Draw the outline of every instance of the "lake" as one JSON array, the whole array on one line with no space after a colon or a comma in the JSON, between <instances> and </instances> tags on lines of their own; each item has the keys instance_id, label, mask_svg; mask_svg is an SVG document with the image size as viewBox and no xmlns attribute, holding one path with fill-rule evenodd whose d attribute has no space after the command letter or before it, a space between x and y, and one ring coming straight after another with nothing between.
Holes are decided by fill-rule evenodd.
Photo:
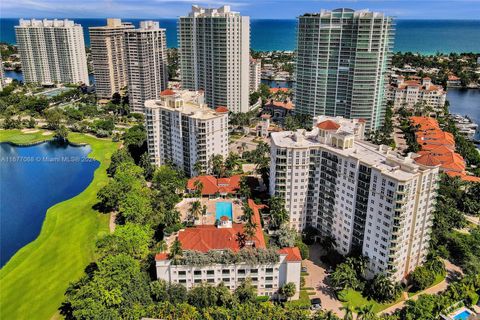
<instances>
[{"instance_id":1,"label":"lake","mask_svg":"<svg viewBox=\"0 0 480 320\"><path fill-rule=\"evenodd\" d=\"M99 162L87 157L91 150L90 146L75 146L51 141L31 146L18 146L7 143L0 143L0 266L4 265L18 250L35 239L39 234L48 208L58 203L74 197L83 191L92 181L95 169L99 167Z\"/></svg>"},{"instance_id":2,"label":"lake","mask_svg":"<svg viewBox=\"0 0 480 320\"><path fill-rule=\"evenodd\" d=\"M449 109L452 114L459 114L464 116L468 116L472 121L480 125L480 89L462 89L452 88L447 90L447 99L450 103ZM474 139L480 140L480 130L478 129Z\"/></svg>"}]
</instances>

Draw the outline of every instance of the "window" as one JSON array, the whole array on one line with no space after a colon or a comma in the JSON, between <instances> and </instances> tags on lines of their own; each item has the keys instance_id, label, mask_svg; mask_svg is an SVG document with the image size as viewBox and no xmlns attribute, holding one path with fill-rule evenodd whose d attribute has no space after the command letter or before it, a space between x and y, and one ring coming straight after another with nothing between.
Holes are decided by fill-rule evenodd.
<instances>
[{"instance_id":1,"label":"window","mask_svg":"<svg viewBox=\"0 0 480 320\"><path fill-rule=\"evenodd\" d=\"M273 273L273 268L266 268L265 272L266 270L266 273Z\"/></svg>"},{"instance_id":2,"label":"window","mask_svg":"<svg viewBox=\"0 0 480 320\"><path fill-rule=\"evenodd\" d=\"M202 272L199 270L195 270L194 273L194 275L201 275Z\"/></svg>"},{"instance_id":3,"label":"window","mask_svg":"<svg viewBox=\"0 0 480 320\"><path fill-rule=\"evenodd\" d=\"M230 270L222 270L222 274L225 275L226 275L230 274Z\"/></svg>"},{"instance_id":4,"label":"window","mask_svg":"<svg viewBox=\"0 0 480 320\"><path fill-rule=\"evenodd\" d=\"M214 270L207 270L207 275L214 275L215 271L214 273Z\"/></svg>"}]
</instances>

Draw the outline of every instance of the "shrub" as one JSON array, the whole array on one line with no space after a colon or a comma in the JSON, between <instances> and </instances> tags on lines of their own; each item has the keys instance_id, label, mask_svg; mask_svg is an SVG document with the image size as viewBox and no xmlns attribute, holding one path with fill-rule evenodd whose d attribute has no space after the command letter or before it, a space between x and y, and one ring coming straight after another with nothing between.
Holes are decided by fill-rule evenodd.
<instances>
[{"instance_id":1,"label":"shrub","mask_svg":"<svg viewBox=\"0 0 480 320\"><path fill-rule=\"evenodd\" d=\"M409 281L412 286L412 290L414 291L418 291L423 290L432 285L435 280L435 273L427 268L426 266L421 266L419 267L418 267L411 273L409 277Z\"/></svg>"}]
</instances>

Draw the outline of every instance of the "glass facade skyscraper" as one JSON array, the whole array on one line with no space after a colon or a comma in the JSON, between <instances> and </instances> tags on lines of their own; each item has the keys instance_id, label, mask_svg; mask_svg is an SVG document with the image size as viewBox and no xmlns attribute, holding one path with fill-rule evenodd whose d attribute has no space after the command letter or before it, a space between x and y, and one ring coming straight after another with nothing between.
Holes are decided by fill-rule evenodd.
<instances>
[{"instance_id":1,"label":"glass facade skyscraper","mask_svg":"<svg viewBox=\"0 0 480 320\"><path fill-rule=\"evenodd\" d=\"M374 130L379 128L384 121L386 99L385 94L387 79L393 45L394 28L392 18L380 13L363 10L359 11L348 9L338 9L331 11L324 11L312 14L305 14L299 17L298 24L296 68L295 100L296 112L315 116L319 115L338 116L349 118L366 119L367 130Z\"/></svg>"}]
</instances>

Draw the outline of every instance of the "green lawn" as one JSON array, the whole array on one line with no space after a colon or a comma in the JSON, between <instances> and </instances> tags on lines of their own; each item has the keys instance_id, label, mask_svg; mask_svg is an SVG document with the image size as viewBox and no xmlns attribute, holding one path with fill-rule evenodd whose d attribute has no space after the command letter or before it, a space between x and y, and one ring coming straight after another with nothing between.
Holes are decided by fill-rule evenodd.
<instances>
[{"instance_id":1,"label":"green lawn","mask_svg":"<svg viewBox=\"0 0 480 320\"><path fill-rule=\"evenodd\" d=\"M48 135L43 135L44 130L39 130L33 133L22 133L21 130L0 130L0 142L6 142L6 141L19 144L28 144L32 143L39 142L51 139L53 136L53 132Z\"/></svg>"},{"instance_id":2,"label":"green lawn","mask_svg":"<svg viewBox=\"0 0 480 320\"><path fill-rule=\"evenodd\" d=\"M373 305L373 313L377 313L397 303L403 299L401 297L396 301L389 303L379 303L373 300L368 299L362 296L361 292L356 291L351 289L347 289L340 292L338 294L339 299L342 303L345 306L349 305L355 308L370 304Z\"/></svg>"},{"instance_id":3,"label":"green lawn","mask_svg":"<svg viewBox=\"0 0 480 320\"><path fill-rule=\"evenodd\" d=\"M48 210L40 234L38 238L18 251L0 271L0 319L50 319L57 315L57 310L64 298L64 293L70 282L77 280L82 276L85 267L92 261L96 239L101 235L108 232L108 216L100 214L91 207L97 202L96 195L98 190L107 183L108 179L106 172L112 154L119 145L107 140L102 140L76 133L69 133L69 141L76 143L87 143L93 148L89 156L101 162L100 167L95 171L93 181L82 193L70 199L55 205ZM24 135L18 130L1 130L0 135L0 141L9 141L17 143L30 143L46 139L39 133Z\"/></svg>"}]
</instances>

